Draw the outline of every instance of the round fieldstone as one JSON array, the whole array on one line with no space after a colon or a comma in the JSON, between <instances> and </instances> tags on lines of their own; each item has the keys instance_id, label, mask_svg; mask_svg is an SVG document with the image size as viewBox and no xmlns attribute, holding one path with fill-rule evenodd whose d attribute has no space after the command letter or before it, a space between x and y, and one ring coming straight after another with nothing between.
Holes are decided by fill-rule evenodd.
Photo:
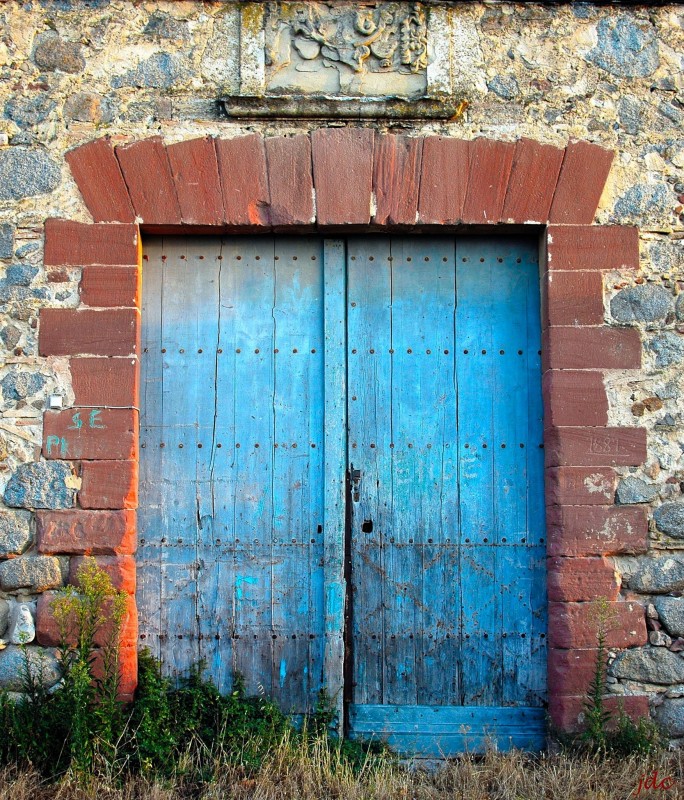
<instances>
[{"instance_id":1,"label":"round fieldstone","mask_svg":"<svg viewBox=\"0 0 684 800\"><path fill-rule=\"evenodd\" d=\"M0 340L7 349L10 350L16 347L21 338L21 333L20 329L12 325L8 325L0 329Z\"/></svg>"},{"instance_id":2,"label":"round fieldstone","mask_svg":"<svg viewBox=\"0 0 684 800\"><path fill-rule=\"evenodd\" d=\"M684 337L676 333L670 331L666 331L655 336L647 342L648 349L655 354L655 363L658 368L670 367L674 364L678 364L684 361Z\"/></svg>"},{"instance_id":3,"label":"round fieldstone","mask_svg":"<svg viewBox=\"0 0 684 800\"><path fill-rule=\"evenodd\" d=\"M11 609L10 619L10 623L7 635L8 640L13 644L28 644L34 641L36 634L35 625L32 612L30 606L26 603L18 603Z\"/></svg>"},{"instance_id":4,"label":"round fieldstone","mask_svg":"<svg viewBox=\"0 0 684 800\"><path fill-rule=\"evenodd\" d=\"M624 224L627 220L639 222L643 225L643 220L658 220L669 211L671 204L671 199L669 187L662 183L637 184L631 187L617 199L614 209L615 217Z\"/></svg>"},{"instance_id":5,"label":"round fieldstone","mask_svg":"<svg viewBox=\"0 0 684 800\"><path fill-rule=\"evenodd\" d=\"M610 304L611 314L615 320L622 323L645 322L652 322L664 320L673 309L674 299L672 293L662 286L650 284L643 284L624 289L613 297Z\"/></svg>"},{"instance_id":6,"label":"round fieldstone","mask_svg":"<svg viewBox=\"0 0 684 800\"><path fill-rule=\"evenodd\" d=\"M5 591L13 591L24 589L37 593L62 586L63 580L59 559L52 556L23 556L0 563L0 587Z\"/></svg>"},{"instance_id":7,"label":"round fieldstone","mask_svg":"<svg viewBox=\"0 0 684 800\"><path fill-rule=\"evenodd\" d=\"M16 401L23 400L36 394L45 386L47 381L45 377L41 374L19 369L12 369L3 378L0 382L0 390L5 401Z\"/></svg>"},{"instance_id":8,"label":"round fieldstone","mask_svg":"<svg viewBox=\"0 0 684 800\"><path fill-rule=\"evenodd\" d=\"M653 27L646 21L638 23L628 14L619 14L615 17L607 16L600 20L597 27L597 46L586 55L587 60L618 77L646 77L656 71L660 63L658 40Z\"/></svg>"},{"instance_id":9,"label":"round fieldstone","mask_svg":"<svg viewBox=\"0 0 684 800\"><path fill-rule=\"evenodd\" d=\"M654 604L659 615L661 621L669 633L674 637L684 637L684 598L678 597L660 597L655 599Z\"/></svg>"},{"instance_id":10,"label":"round fieldstone","mask_svg":"<svg viewBox=\"0 0 684 800\"><path fill-rule=\"evenodd\" d=\"M26 668L27 664L33 679L48 688L53 686L61 679L61 669L54 649L32 648L34 647L23 648L16 646L9 646L0 652L0 690L12 692L19 692L23 690L26 678Z\"/></svg>"},{"instance_id":11,"label":"round fieldstone","mask_svg":"<svg viewBox=\"0 0 684 800\"><path fill-rule=\"evenodd\" d=\"M136 68L122 76L115 76L111 82L112 88L120 88L126 86L131 86L141 88L153 88L166 89L170 88L187 76L187 70L179 57L166 53L158 53L139 63Z\"/></svg>"},{"instance_id":12,"label":"round fieldstone","mask_svg":"<svg viewBox=\"0 0 684 800\"><path fill-rule=\"evenodd\" d=\"M67 485L67 481L72 477L71 466L66 462L58 461L36 462L20 465L8 481L4 494L4 501L7 506L17 508L65 509L70 508L74 505L76 493L75 489Z\"/></svg>"},{"instance_id":13,"label":"round fieldstone","mask_svg":"<svg viewBox=\"0 0 684 800\"><path fill-rule=\"evenodd\" d=\"M0 598L0 638L3 638L8 625L9 619L9 603L4 599Z\"/></svg>"},{"instance_id":14,"label":"round fieldstone","mask_svg":"<svg viewBox=\"0 0 684 800\"><path fill-rule=\"evenodd\" d=\"M14 96L5 103L4 112L5 117L12 120L21 128L30 128L46 120L50 113L55 107L55 103L48 96L42 95L30 97Z\"/></svg>"},{"instance_id":15,"label":"round fieldstone","mask_svg":"<svg viewBox=\"0 0 684 800\"><path fill-rule=\"evenodd\" d=\"M684 539L684 502L667 502L658 507L654 513L654 519L659 530L672 537L680 539Z\"/></svg>"},{"instance_id":16,"label":"round fieldstone","mask_svg":"<svg viewBox=\"0 0 684 800\"><path fill-rule=\"evenodd\" d=\"M42 150L18 146L0 149L0 201L15 200L51 192L58 186L61 180L61 172L59 166L46 155Z\"/></svg>"},{"instance_id":17,"label":"round fieldstone","mask_svg":"<svg viewBox=\"0 0 684 800\"><path fill-rule=\"evenodd\" d=\"M655 709L655 719L664 729L670 736L677 737L684 736L684 698L675 698L671 699L667 699L659 706Z\"/></svg>"},{"instance_id":18,"label":"round fieldstone","mask_svg":"<svg viewBox=\"0 0 684 800\"><path fill-rule=\"evenodd\" d=\"M642 559L632 573L626 572L623 576L623 584L635 591L646 594L666 594L684 589L684 554L673 553L666 555Z\"/></svg>"},{"instance_id":19,"label":"round fieldstone","mask_svg":"<svg viewBox=\"0 0 684 800\"><path fill-rule=\"evenodd\" d=\"M497 95L503 99L510 100L516 98L520 93L519 84L514 76L495 76L492 80L487 83L488 88Z\"/></svg>"},{"instance_id":20,"label":"round fieldstone","mask_svg":"<svg viewBox=\"0 0 684 800\"><path fill-rule=\"evenodd\" d=\"M628 476L620 481L617 488L616 495L617 502L620 504L625 504L648 503L654 500L658 495L657 487L646 483L642 480L633 476Z\"/></svg>"},{"instance_id":21,"label":"round fieldstone","mask_svg":"<svg viewBox=\"0 0 684 800\"><path fill-rule=\"evenodd\" d=\"M632 649L620 653L609 668L609 674L619 679L665 685L684 682L684 658L663 647L648 647L644 648Z\"/></svg>"},{"instance_id":22,"label":"round fieldstone","mask_svg":"<svg viewBox=\"0 0 684 800\"><path fill-rule=\"evenodd\" d=\"M27 549L32 542L31 525L31 513L24 511L0 511L0 558L6 558L19 555Z\"/></svg>"},{"instance_id":23,"label":"round fieldstone","mask_svg":"<svg viewBox=\"0 0 684 800\"><path fill-rule=\"evenodd\" d=\"M14 240L15 226L9 223L0 223L0 259L8 259L12 257L14 246Z\"/></svg>"},{"instance_id":24,"label":"round fieldstone","mask_svg":"<svg viewBox=\"0 0 684 800\"><path fill-rule=\"evenodd\" d=\"M48 31L36 37L33 55L34 60L38 66L47 71L58 71L75 74L83 71L86 63L80 44L63 40L55 31Z\"/></svg>"},{"instance_id":25,"label":"round fieldstone","mask_svg":"<svg viewBox=\"0 0 684 800\"><path fill-rule=\"evenodd\" d=\"M69 121L88 122L98 124L111 122L116 116L116 105L111 99L92 92L77 92L67 99L64 106L64 118Z\"/></svg>"}]
</instances>

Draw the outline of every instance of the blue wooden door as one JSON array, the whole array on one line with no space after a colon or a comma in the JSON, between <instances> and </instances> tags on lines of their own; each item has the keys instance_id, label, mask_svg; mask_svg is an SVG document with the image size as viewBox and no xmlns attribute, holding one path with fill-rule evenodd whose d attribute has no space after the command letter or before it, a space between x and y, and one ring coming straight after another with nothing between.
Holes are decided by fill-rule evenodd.
<instances>
[{"instance_id":1,"label":"blue wooden door","mask_svg":"<svg viewBox=\"0 0 684 800\"><path fill-rule=\"evenodd\" d=\"M243 674L249 692L268 694L295 716L312 711L322 687L339 703L346 697L349 733L384 737L400 749L432 756L480 746L486 734L499 738L499 745L540 746L545 690L545 619L538 282L535 245L518 240L415 237L353 237L344 242L302 237L179 238L149 239L144 260L139 585L141 636L171 675L183 673L201 660L222 692L230 689L235 672Z\"/></svg>"},{"instance_id":2,"label":"blue wooden door","mask_svg":"<svg viewBox=\"0 0 684 800\"><path fill-rule=\"evenodd\" d=\"M539 747L543 744L546 665L546 619L539 293L536 242L505 238L365 238L350 240L348 258L348 326L349 460L352 466L350 609L350 729L356 734L381 736L400 749L432 756L482 747L488 734L501 746Z\"/></svg>"}]
</instances>

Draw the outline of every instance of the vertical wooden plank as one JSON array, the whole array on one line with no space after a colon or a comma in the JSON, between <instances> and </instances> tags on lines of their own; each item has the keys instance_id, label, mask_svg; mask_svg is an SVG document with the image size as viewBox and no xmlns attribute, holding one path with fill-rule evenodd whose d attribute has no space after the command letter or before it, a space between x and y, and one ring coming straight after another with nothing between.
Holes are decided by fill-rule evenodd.
<instances>
[{"instance_id":1,"label":"vertical wooden plank","mask_svg":"<svg viewBox=\"0 0 684 800\"><path fill-rule=\"evenodd\" d=\"M497 290L492 281L492 247L482 239L466 240L457 241L456 257L457 279L457 372L460 506L462 703L466 705L497 705L501 695L501 664L497 657L499 647L497 641L501 615L500 590L496 583L497 553L492 541L494 533L493 497L493 409L494 397L492 383L492 295Z\"/></svg>"},{"instance_id":2,"label":"vertical wooden plank","mask_svg":"<svg viewBox=\"0 0 684 800\"><path fill-rule=\"evenodd\" d=\"M389 547L394 547L392 521L392 432L390 371L391 367L391 256L388 240L376 237L355 237L348 242L348 360L349 466L362 471L357 501L352 488L351 524L353 659L353 696L356 703L382 703L388 665L385 653L387 588L385 561Z\"/></svg>"},{"instance_id":3,"label":"vertical wooden plank","mask_svg":"<svg viewBox=\"0 0 684 800\"><path fill-rule=\"evenodd\" d=\"M338 717L338 727L342 725L344 693L344 623L345 595L344 560L346 504L345 476L347 467L347 383L346 366L347 360L346 299L346 246L342 240L324 240L323 247L324 308L323 313L324 335L324 462L323 470L324 506L323 534L324 538L324 618L325 622L324 675L324 685L334 704Z\"/></svg>"}]
</instances>

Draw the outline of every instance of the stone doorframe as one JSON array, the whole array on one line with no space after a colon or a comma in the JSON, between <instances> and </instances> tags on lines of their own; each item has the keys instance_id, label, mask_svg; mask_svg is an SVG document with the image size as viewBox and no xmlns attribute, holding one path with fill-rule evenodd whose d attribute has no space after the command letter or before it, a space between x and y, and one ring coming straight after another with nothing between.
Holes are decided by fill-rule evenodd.
<instances>
[{"instance_id":1,"label":"stone doorframe","mask_svg":"<svg viewBox=\"0 0 684 800\"><path fill-rule=\"evenodd\" d=\"M522 138L516 142L380 134L369 128L323 128L306 135L264 137L254 134L228 139L202 138L165 145L159 136L115 147L104 137L73 149L65 156L94 223L86 224L60 219L46 220L44 261L47 272L82 267L79 307L42 309L39 324L39 355L69 358L75 399L73 408L44 414L43 457L69 461L82 480L77 508L37 513L39 552L77 556L93 554L113 573L127 569L136 545L140 328L141 234L293 232L454 232L470 226L479 231L538 231L540 235L548 552L549 642L548 673L551 723L563 730L576 729L594 663L596 639L591 600L604 596L612 602L614 622L606 642L611 649L647 643L644 609L636 603L620 597L620 582L609 556L647 551L647 517L643 508L614 506L615 466L638 466L646 460L646 430L608 427L608 405L603 379L605 370L640 368L641 344L638 331L606 325L602 273L616 269L639 269L638 229L592 225L614 153L585 141L572 141L563 149ZM121 645L122 696L131 697L136 682L138 636L132 583L131 609ZM622 697L626 712L636 717L649 713L646 696ZM38 607L38 629L49 644L49 604Z\"/></svg>"}]
</instances>

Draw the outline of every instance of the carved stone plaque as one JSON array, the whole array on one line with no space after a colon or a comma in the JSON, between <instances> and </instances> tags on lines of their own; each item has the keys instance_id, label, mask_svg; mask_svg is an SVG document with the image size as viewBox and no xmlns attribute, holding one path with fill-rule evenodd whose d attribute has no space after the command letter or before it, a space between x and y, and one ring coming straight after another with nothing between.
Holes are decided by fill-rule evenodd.
<instances>
[{"instance_id":1,"label":"carved stone plaque","mask_svg":"<svg viewBox=\"0 0 684 800\"><path fill-rule=\"evenodd\" d=\"M433 56L428 38L427 14L421 2L342 3L338 2L271 2L266 5L265 24L265 93L272 95L306 94L311 95L358 97L399 97L412 98L425 96L428 84L428 66Z\"/></svg>"}]
</instances>

